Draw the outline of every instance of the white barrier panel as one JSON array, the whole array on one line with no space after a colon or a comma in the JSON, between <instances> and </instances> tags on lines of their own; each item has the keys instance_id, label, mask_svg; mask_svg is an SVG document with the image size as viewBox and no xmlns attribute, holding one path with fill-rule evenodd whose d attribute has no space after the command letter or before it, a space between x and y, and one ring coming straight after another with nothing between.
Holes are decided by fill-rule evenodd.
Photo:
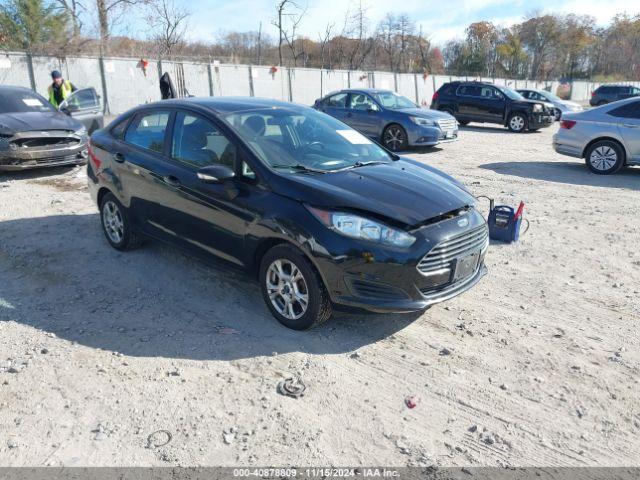
<instances>
[{"instance_id":1,"label":"white barrier panel","mask_svg":"<svg viewBox=\"0 0 640 480\"><path fill-rule=\"evenodd\" d=\"M102 83L100 80L100 64L99 59L93 58L68 58L65 63L66 71L66 78L72 82L78 89L90 87L93 87L97 93L101 96L101 100L104 100L104 95ZM154 64L151 68L156 68Z\"/></svg>"},{"instance_id":2,"label":"white barrier panel","mask_svg":"<svg viewBox=\"0 0 640 480\"><path fill-rule=\"evenodd\" d=\"M288 101L289 99L287 72L286 68L276 67L273 71L271 67L252 66L251 69L254 96L284 101Z\"/></svg>"},{"instance_id":3,"label":"white barrier panel","mask_svg":"<svg viewBox=\"0 0 640 480\"><path fill-rule=\"evenodd\" d=\"M338 91L349 87L349 72L341 70L322 70L322 87L321 96L325 96L326 94L334 91Z\"/></svg>"},{"instance_id":4,"label":"white barrier panel","mask_svg":"<svg viewBox=\"0 0 640 480\"><path fill-rule=\"evenodd\" d=\"M305 69L298 68L294 69L290 69L290 74L292 94L292 99L294 102L310 106L313 105L316 99L320 98L322 75L322 71L315 69Z\"/></svg>"},{"instance_id":5,"label":"white barrier panel","mask_svg":"<svg viewBox=\"0 0 640 480\"><path fill-rule=\"evenodd\" d=\"M28 70L27 57L23 55L5 54L7 55L0 55L0 84L4 85L21 86L31 88Z\"/></svg>"},{"instance_id":6,"label":"white barrier panel","mask_svg":"<svg viewBox=\"0 0 640 480\"><path fill-rule=\"evenodd\" d=\"M416 96L416 76L413 74L397 74L397 93L398 93L408 98L417 103L420 102Z\"/></svg>"},{"instance_id":7,"label":"white barrier panel","mask_svg":"<svg viewBox=\"0 0 640 480\"><path fill-rule=\"evenodd\" d=\"M105 78L107 86L107 90L109 111L114 114L121 113L140 104L149 103L160 99L159 78L157 64L150 62L145 70L139 61L127 59L105 59L104 64Z\"/></svg>"},{"instance_id":8,"label":"white barrier panel","mask_svg":"<svg viewBox=\"0 0 640 480\"><path fill-rule=\"evenodd\" d=\"M375 88L385 90L389 90L396 91L396 81L393 73L385 72L373 72L373 81Z\"/></svg>"},{"instance_id":9,"label":"white barrier panel","mask_svg":"<svg viewBox=\"0 0 640 480\"><path fill-rule=\"evenodd\" d=\"M219 65L213 64L214 96L250 96L249 75L248 65Z\"/></svg>"},{"instance_id":10,"label":"white barrier panel","mask_svg":"<svg viewBox=\"0 0 640 480\"><path fill-rule=\"evenodd\" d=\"M350 77L351 81L350 82L350 88L371 88L372 86L370 79L370 73L363 71L351 71Z\"/></svg>"},{"instance_id":11,"label":"white barrier panel","mask_svg":"<svg viewBox=\"0 0 640 480\"><path fill-rule=\"evenodd\" d=\"M33 72L36 86L36 91L46 97L48 96L47 90L49 85L52 83L51 72L54 70L59 70L65 79L69 79L64 63L57 59L49 57L32 57ZM30 87L27 83L25 86ZM99 75L95 78L99 79Z\"/></svg>"},{"instance_id":12,"label":"white barrier panel","mask_svg":"<svg viewBox=\"0 0 640 480\"><path fill-rule=\"evenodd\" d=\"M418 75L417 79L418 93L418 102L417 102L420 106L429 107L431 104L432 99L435 92L441 85L447 82L442 82L442 84L438 85L438 81L436 78L436 90L434 88L434 79L430 76Z\"/></svg>"},{"instance_id":13,"label":"white barrier panel","mask_svg":"<svg viewBox=\"0 0 640 480\"><path fill-rule=\"evenodd\" d=\"M207 64L197 63L183 63L183 69L186 89L188 90L189 94L196 96L210 96L210 86L208 68Z\"/></svg>"}]
</instances>

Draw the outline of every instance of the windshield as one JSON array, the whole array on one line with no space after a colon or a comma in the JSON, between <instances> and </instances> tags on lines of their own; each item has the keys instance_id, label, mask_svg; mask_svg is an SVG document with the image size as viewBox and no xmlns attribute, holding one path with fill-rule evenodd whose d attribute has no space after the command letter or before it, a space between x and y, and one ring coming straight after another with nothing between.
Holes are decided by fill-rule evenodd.
<instances>
[{"instance_id":1,"label":"windshield","mask_svg":"<svg viewBox=\"0 0 640 480\"><path fill-rule=\"evenodd\" d=\"M222 117L249 146L262 161L273 168L301 172L305 170L327 172L356 166L370 162L389 162L394 159L388 152L355 130L327 115L308 109L303 112L281 108L273 109L259 109L229 114Z\"/></svg>"},{"instance_id":2,"label":"windshield","mask_svg":"<svg viewBox=\"0 0 640 480\"><path fill-rule=\"evenodd\" d=\"M33 92L18 90L16 89L9 92L0 92L0 114L9 113L38 112L45 112L54 110L52 106L41 96Z\"/></svg>"},{"instance_id":3,"label":"windshield","mask_svg":"<svg viewBox=\"0 0 640 480\"><path fill-rule=\"evenodd\" d=\"M497 88L502 92L509 98L513 100L525 100L525 98L520 94L514 90L508 87L500 86L495 87Z\"/></svg>"},{"instance_id":4,"label":"windshield","mask_svg":"<svg viewBox=\"0 0 640 480\"><path fill-rule=\"evenodd\" d=\"M373 95L376 100L384 107L390 109L416 108L416 104L407 98L394 92L380 92Z\"/></svg>"},{"instance_id":5,"label":"windshield","mask_svg":"<svg viewBox=\"0 0 640 480\"><path fill-rule=\"evenodd\" d=\"M546 99L554 101L563 101L559 97L552 93L547 91L541 91L540 94L544 97L546 97Z\"/></svg>"}]
</instances>

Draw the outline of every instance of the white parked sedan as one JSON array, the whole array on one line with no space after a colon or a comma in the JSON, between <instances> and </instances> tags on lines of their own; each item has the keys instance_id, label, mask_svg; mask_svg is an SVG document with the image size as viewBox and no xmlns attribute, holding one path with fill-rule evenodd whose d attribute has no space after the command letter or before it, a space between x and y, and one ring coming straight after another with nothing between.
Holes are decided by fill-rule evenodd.
<instances>
[{"instance_id":1,"label":"white parked sedan","mask_svg":"<svg viewBox=\"0 0 640 480\"><path fill-rule=\"evenodd\" d=\"M517 91L527 99L547 102L552 104L556 121L560 120L564 114L583 111L583 107L579 104L568 100L564 100L548 91L535 89L518 89Z\"/></svg>"},{"instance_id":2,"label":"white parked sedan","mask_svg":"<svg viewBox=\"0 0 640 480\"><path fill-rule=\"evenodd\" d=\"M558 132L553 136L553 145L556 152L579 158L585 158L586 164L594 173L603 174L610 174L618 171L623 167L629 165L640 165L640 98L636 97L610 103L603 106L581 112L564 115Z\"/></svg>"}]
</instances>

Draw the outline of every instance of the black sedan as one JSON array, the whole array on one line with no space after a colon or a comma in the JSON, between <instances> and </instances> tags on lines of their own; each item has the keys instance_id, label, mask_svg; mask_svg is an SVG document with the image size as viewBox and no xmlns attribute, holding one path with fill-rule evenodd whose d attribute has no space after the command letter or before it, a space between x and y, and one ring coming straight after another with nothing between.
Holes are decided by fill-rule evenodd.
<instances>
[{"instance_id":1,"label":"black sedan","mask_svg":"<svg viewBox=\"0 0 640 480\"><path fill-rule=\"evenodd\" d=\"M20 170L41 167L86 163L88 134L91 130L102 126L102 114L99 108L98 98L93 89L78 90L61 105L61 111L56 110L41 96L31 90L22 87L0 86L0 171Z\"/></svg>"},{"instance_id":2,"label":"black sedan","mask_svg":"<svg viewBox=\"0 0 640 480\"><path fill-rule=\"evenodd\" d=\"M413 160L398 157L336 119L306 107L266 99L226 97L171 100L140 106L119 117L106 129L95 132L90 141L88 172L90 190L100 209L102 227L108 242L119 251L137 246L144 237L155 238L204 256L215 256L257 275L267 307L280 322L293 329L307 329L328 319L337 304L379 312L405 312L421 310L473 287L486 272L483 261L488 242L486 223L474 207L474 199L458 182L441 172Z\"/></svg>"}]
</instances>

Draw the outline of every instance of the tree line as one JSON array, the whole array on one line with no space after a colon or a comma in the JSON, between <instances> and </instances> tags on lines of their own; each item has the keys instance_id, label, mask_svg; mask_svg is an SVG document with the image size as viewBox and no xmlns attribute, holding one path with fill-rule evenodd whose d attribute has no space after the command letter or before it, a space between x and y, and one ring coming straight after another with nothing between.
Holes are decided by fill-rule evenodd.
<instances>
[{"instance_id":1,"label":"tree line","mask_svg":"<svg viewBox=\"0 0 640 480\"><path fill-rule=\"evenodd\" d=\"M367 70L512 78L551 79L640 80L640 15L616 14L607 26L599 26L590 15L531 13L514 25L501 26L485 20L468 25L462 38L452 39L442 45L436 45L408 14L388 14L374 24L361 0L352 2L337 22L328 24L314 36L301 33L308 16L308 10L294 0L275 0L272 18L258 24L258 29L242 32L221 32L212 42L189 41L186 34L191 13L179 0L26 0L0 0L0 49L21 50L64 57L79 53L158 58L187 58L204 61L219 60L228 62L333 69ZM141 23L144 19L144 33L123 34ZM266 34L267 21L275 28L276 35Z\"/></svg>"}]
</instances>

